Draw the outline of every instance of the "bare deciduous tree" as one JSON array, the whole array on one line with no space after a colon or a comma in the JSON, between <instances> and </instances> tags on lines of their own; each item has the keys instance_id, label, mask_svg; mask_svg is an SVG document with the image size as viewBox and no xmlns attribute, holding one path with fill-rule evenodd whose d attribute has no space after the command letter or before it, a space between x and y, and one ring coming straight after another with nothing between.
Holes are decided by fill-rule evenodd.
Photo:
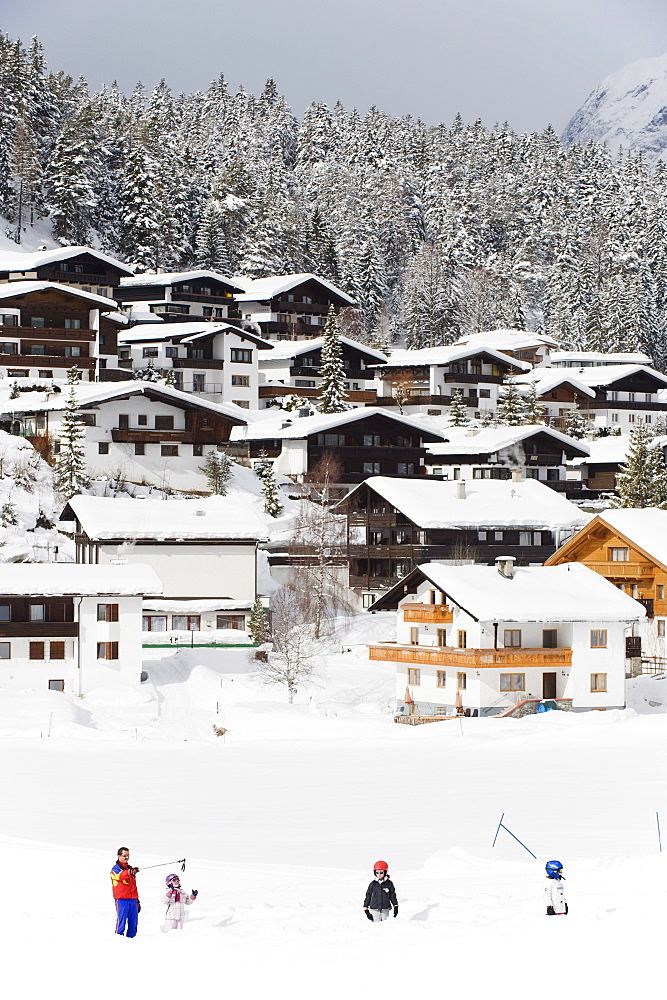
<instances>
[{"instance_id":1,"label":"bare deciduous tree","mask_svg":"<svg viewBox=\"0 0 667 1000\"><path fill-rule=\"evenodd\" d=\"M271 598L271 628L274 650L268 654L267 661L260 666L259 675L265 683L283 685L288 689L289 704L293 704L298 685L312 677L315 667L315 658L322 650L322 641L315 638L313 622L315 614L315 602L313 592L286 585Z\"/></svg>"}]
</instances>

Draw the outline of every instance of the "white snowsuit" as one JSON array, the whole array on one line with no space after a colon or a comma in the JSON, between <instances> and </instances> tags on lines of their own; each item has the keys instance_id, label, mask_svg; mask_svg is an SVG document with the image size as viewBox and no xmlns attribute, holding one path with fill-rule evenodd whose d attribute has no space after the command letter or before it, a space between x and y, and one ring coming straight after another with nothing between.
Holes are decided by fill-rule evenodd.
<instances>
[{"instance_id":1,"label":"white snowsuit","mask_svg":"<svg viewBox=\"0 0 667 1000\"><path fill-rule=\"evenodd\" d=\"M564 891L564 883L562 879L554 879L547 876L544 888L545 898L545 904L548 915L567 915L568 909ZM552 908L552 914L548 909Z\"/></svg>"},{"instance_id":2,"label":"white snowsuit","mask_svg":"<svg viewBox=\"0 0 667 1000\"><path fill-rule=\"evenodd\" d=\"M184 905L191 905L195 897L180 889L173 889L167 891L163 901L167 906L166 916L165 917L167 929L183 929L183 920L185 911Z\"/></svg>"}]
</instances>

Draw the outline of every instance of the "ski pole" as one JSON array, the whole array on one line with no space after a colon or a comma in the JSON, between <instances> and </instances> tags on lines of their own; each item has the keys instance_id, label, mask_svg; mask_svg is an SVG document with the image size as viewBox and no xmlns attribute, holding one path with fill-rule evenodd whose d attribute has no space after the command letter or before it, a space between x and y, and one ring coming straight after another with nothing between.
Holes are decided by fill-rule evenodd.
<instances>
[{"instance_id":1,"label":"ski pole","mask_svg":"<svg viewBox=\"0 0 667 1000\"><path fill-rule=\"evenodd\" d=\"M149 866L145 866L140 869L142 871L157 867L168 866L177 864L181 864L181 871L184 872L185 871L186 859L185 858L172 862L167 862Z\"/></svg>"}]
</instances>

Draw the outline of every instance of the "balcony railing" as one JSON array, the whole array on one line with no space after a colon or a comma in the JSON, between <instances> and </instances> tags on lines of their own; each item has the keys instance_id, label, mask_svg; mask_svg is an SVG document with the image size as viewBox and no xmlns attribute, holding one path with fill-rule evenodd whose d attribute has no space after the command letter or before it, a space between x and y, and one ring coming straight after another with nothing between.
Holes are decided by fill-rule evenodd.
<instances>
[{"instance_id":1,"label":"balcony railing","mask_svg":"<svg viewBox=\"0 0 667 1000\"><path fill-rule=\"evenodd\" d=\"M4 639L11 638L45 639L67 637L76 637L78 633L78 622L22 622L14 621L0 623L0 638Z\"/></svg>"},{"instance_id":2,"label":"balcony railing","mask_svg":"<svg viewBox=\"0 0 667 1000\"><path fill-rule=\"evenodd\" d=\"M586 564L594 571L604 576L610 576L616 578L642 578L654 576L655 571L655 567L651 564L635 562L610 561L608 562L591 562Z\"/></svg>"},{"instance_id":3,"label":"balcony railing","mask_svg":"<svg viewBox=\"0 0 667 1000\"><path fill-rule=\"evenodd\" d=\"M443 623L451 623L453 620L453 614L452 610L448 605L436 604L427 604L416 603L403 606L404 622Z\"/></svg>"},{"instance_id":4,"label":"balcony railing","mask_svg":"<svg viewBox=\"0 0 667 1000\"><path fill-rule=\"evenodd\" d=\"M449 647L405 646L392 643L384 643L376 645L369 645L369 659L374 660L389 661L403 663L457 667L462 669L469 668L517 667L524 668L547 666L571 667L572 653L570 648L545 649L541 648L484 649L474 648L461 650Z\"/></svg>"},{"instance_id":5,"label":"balcony railing","mask_svg":"<svg viewBox=\"0 0 667 1000\"><path fill-rule=\"evenodd\" d=\"M95 341L97 335L95 331L88 329L70 329L62 327L49 325L42 327L0 325L0 338L14 340L28 340L41 342L42 338L47 341L57 340L68 341L84 341L88 342Z\"/></svg>"}]
</instances>

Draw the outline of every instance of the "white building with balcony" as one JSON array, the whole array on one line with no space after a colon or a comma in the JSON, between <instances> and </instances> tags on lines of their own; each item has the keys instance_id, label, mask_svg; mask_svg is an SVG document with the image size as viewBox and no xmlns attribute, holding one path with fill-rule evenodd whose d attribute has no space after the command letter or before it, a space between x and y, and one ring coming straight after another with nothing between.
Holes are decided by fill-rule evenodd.
<instances>
[{"instance_id":1,"label":"white building with balcony","mask_svg":"<svg viewBox=\"0 0 667 1000\"><path fill-rule=\"evenodd\" d=\"M433 563L420 565L371 606L371 610L398 610L396 640L370 645L370 657L396 667L397 715L424 719L463 713L487 716L535 711L545 701L574 711L625 707L626 633L646 615L643 605L585 566L576 562L559 566L514 568L514 557L498 557L496 567L475 565L455 566Z\"/></svg>"},{"instance_id":2,"label":"white building with balcony","mask_svg":"<svg viewBox=\"0 0 667 1000\"><path fill-rule=\"evenodd\" d=\"M74 695L83 695L98 687L138 686L141 678L142 652L142 602L145 597L155 597L162 592L162 584L154 570L146 565L39 564L3 564L0 588L0 688L65 691Z\"/></svg>"}]
</instances>

